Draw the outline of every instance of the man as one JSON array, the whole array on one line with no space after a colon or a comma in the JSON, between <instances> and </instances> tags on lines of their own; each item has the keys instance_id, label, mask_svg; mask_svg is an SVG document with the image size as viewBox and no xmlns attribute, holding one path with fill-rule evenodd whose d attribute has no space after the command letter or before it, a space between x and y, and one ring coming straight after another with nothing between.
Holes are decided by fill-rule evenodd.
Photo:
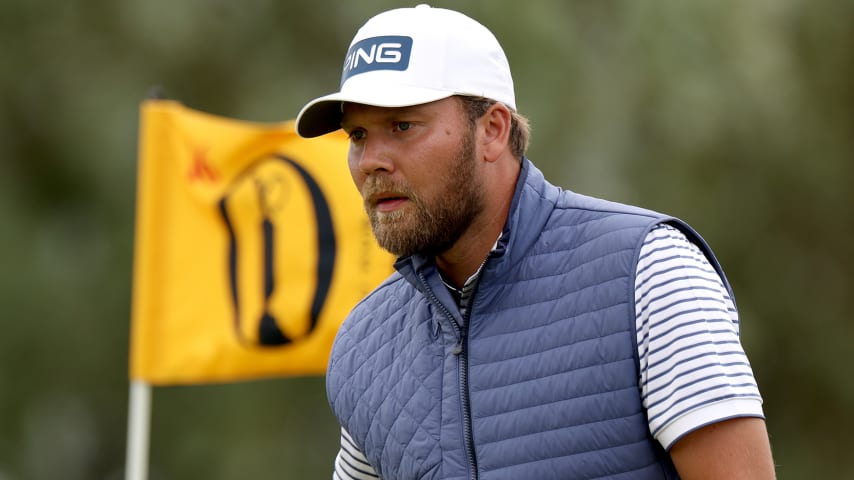
<instances>
[{"instance_id":1,"label":"man","mask_svg":"<svg viewBox=\"0 0 854 480\"><path fill-rule=\"evenodd\" d=\"M298 115L297 131L308 138L343 128L352 140L347 160L380 246L399 256L394 274L354 308L337 335L328 368L327 387L330 404L342 427L342 446L335 463L335 478L436 479L712 478L716 479L773 478L774 471L758 390L738 337L738 316L724 274L706 243L686 223L657 213L575 194L551 185L524 155L528 139L528 123L517 113L510 69L501 46L485 27L460 13L423 5L380 13L358 31L346 55L340 91L311 101Z\"/></svg>"}]
</instances>

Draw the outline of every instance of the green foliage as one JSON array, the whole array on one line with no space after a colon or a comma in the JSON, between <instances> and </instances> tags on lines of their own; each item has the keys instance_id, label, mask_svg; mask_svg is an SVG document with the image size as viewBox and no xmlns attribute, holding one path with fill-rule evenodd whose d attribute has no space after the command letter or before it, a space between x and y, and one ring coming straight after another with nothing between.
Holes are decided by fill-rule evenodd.
<instances>
[{"instance_id":1,"label":"green foliage","mask_svg":"<svg viewBox=\"0 0 854 480\"><path fill-rule=\"evenodd\" d=\"M433 4L460 9L488 25L504 45L514 71L519 109L532 120L534 136L529 155L553 181L575 191L632 203L677 215L696 226L717 251L735 288L742 315L743 338L762 390L780 478L846 478L854 474L849 431L854 430L854 382L847 371L854 324L846 318L854 285L852 159L854 152L854 2L818 0L721 0L640 2L576 0L445 2ZM3 307L0 362L0 479L117 479L123 477L127 406L127 373L138 105L153 85L197 110L259 122L292 119L307 100L336 88L344 51L357 27L378 11L407 3L393 1L333 2L101 0L59 2L8 0L0 4L0 152L0 303ZM328 410L321 377L154 390L151 479L328 478L337 445L337 427Z\"/></svg>"}]
</instances>

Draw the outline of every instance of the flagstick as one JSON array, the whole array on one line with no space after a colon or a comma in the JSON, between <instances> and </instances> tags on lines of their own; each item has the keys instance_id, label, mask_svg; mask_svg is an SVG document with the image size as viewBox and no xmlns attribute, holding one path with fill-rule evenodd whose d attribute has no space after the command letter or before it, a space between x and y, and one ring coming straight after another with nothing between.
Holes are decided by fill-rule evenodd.
<instances>
[{"instance_id":1,"label":"flagstick","mask_svg":"<svg viewBox=\"0 0 854 480\"><path fill-rule=\"evenodd\" d=\"M125 480L146 480L147 476L151 403L151 386L145 382L133 380L130 384L130 389L126 470Z\"/></svg>"}]
</instances>

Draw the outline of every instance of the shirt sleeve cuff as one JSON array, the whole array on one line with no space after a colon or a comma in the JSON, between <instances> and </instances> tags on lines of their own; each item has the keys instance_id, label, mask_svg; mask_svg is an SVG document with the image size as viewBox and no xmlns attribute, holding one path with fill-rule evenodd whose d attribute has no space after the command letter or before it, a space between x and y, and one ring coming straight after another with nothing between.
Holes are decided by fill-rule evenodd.
<instances>
[{"instance_id":1,"label":"shirt sleeve cuff","mask_svg":"<svg viewBox=\"0 0 854 480\"><path fill-rule=\"evenodd\" d=\"M657 439L667 451L681 438L691 432L708 425L733 418L744 417L755 417L764 418L761 401L757 399L731 398L707 405L689 412L681 416L662 429L658 434Z\"/></svg>"}]
</instances>

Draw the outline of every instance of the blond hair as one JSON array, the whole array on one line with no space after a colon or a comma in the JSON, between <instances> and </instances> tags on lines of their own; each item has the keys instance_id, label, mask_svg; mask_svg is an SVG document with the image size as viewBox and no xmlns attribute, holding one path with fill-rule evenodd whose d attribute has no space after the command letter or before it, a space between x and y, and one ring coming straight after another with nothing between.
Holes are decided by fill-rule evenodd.
<instances>
[{"instance_id":1,"label":"blond hair","mask_svg":"<svg viewBox=\"0 0 854 480\"><path fill-rule=\"evenodd\" d=\"M527 150L530 139L530 125L528 119L511 108L511 128L508 142L512 153L521 160ZM497 102L495 100L483 97L458 95L461 101L469 120L472 125L485 114L488 109Z\"/></svg>"}]
</instances>

